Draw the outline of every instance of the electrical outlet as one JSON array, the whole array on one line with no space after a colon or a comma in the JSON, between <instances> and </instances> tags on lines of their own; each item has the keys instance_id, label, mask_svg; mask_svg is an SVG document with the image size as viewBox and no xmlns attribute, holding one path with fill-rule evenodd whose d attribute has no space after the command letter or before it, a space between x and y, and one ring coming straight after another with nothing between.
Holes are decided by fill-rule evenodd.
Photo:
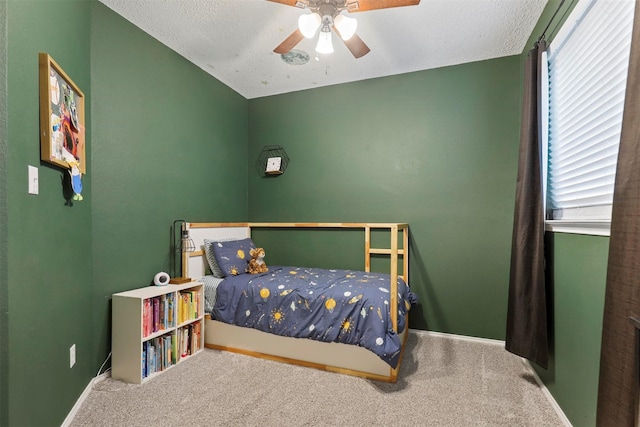
<instances>
[{"instance_id":1,"label":"electrical outlet","mask_svg":"<svg viewBox=\"0 0 640 427\"><path fill-rule=\"evenodd\" d=\"M69 352L70 368L71 368L75 365L76 361L76 345L74 344L70 347Z\"/></svg>"}]
</instances>

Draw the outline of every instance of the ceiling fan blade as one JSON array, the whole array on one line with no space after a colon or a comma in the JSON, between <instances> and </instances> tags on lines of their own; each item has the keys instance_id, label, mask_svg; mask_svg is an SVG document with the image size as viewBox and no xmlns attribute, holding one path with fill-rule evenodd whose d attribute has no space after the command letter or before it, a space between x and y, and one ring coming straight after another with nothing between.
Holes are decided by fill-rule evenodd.
<instances>
[{"instance_id":1,"label":"ceiling fan blade","mask_svg":"<svg viewBox=\"0 0 640 427\"><path fill-rule=\"evenodd\" d=\"M362 40L356 33L350 39L344 42L347 47L351 52L356 59L361 57L365 55L370 52L370 49Z\"/></svg>"},{"instance_id":2,"label":"ceiling fan blade","mask_svg":"<svg viewBox=\"0 0 640 427\"><path fill-rule=\"evenodd\" d=\"M306 8L308 5L308 0L266 0L273 2L291 6L302 8Z\"/></svg>"},{"instance_id":3,"label":"ceiling fan blade","mask_svg":"<svg viewBox=\"0 0 640 427\"><path fill-rule=\"evenodd\" d=\"M346 46L350 51L355 58L357 59L365 55L370 52L370 49L362 40L357 34L353 34L352 37L347 40L342 40ZM341 35L335 26L333 28L335 32L339 35Z\"/></svg>"},{"instance_id":4,"label":"ceiling fan blade","mask_svg":"<svg viewBox=\"0 0 640 427\"><path fill-rule=\"evenodd\" d=\"M360 0L350 1L348 0L346 5L349 13L367 11L388 8L400 7L407 6L418 5L420 2L420 0Z\"/></svg>"},{"instance_id":5,"label":"ceiling fan blade","mask_svg":"<svg viewBox=\"0 0 640 427\"><path fill-rule=\"evenodd\" d=\"M273 50L275 53L284 54L288 53L290 51L299 43L304 39L302 32L297 28L292 34L287 37L284 41Z\"/></svg>"}]
</instances>

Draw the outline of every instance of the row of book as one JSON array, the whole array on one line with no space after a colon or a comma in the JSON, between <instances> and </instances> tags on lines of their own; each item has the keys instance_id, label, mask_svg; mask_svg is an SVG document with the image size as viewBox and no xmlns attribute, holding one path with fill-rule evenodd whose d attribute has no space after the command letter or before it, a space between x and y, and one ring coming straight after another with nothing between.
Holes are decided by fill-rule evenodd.
<instances>
[{"instance_id":1,"label":"row of book","mask_svg":"<svg viewBox=\"0 0 640 427\"><path fill-rule=\"evenodd\" d=\"M175 318L175 295L170 293L143 300L143 336L146 337L156 332L171 328L175 326L174 320Z\"/></svg>"},{"instance_id":2,"label":"row of book","mask_svg":"<svg viewBox=\"0 0 640 427\"><path fill-rule=\"evenodd\" d=\"M202 322L195 322L183 328L178 329L177 334L176 333L179 346L178 351L181 358L194 354L201 349L201 326Z\"/></svg>"},{"instance_id":3,"label":"row of book","mask_svg":"<svg viewBox=\"0 0 640 427\"><path fill-rule=\"evenodd\" d=\"M179 295L178 323L181 324L189 320L195 319L200 316L200 303L201 293L197 291L193 290L191 291L181 291Z\"/></svg>"},{"instance_id":4,"label":"row of book","mask_svg":"<svg viewBox=\"0 0 640 427\"><path fill-rule=\"evenodd\" d=\"M144 379L151 374L165 370L177 362L176 352L173 350L176 346L177 342L175 334L168 334L164 336L154 338L143 343L142 356L142 375Z\"/></svg>"},{"instance_id":5,"label":"row of book","mask_svg":"<svg viewBox=\"0 0 640 427\"><path fill-rule=\"evenodd\" d=\"M201 292L195 291L182 291L179 293L177 305L175 299L175 293L169 293L143 300L143 336L146 337L160 331L175 327L176 318L179 325L190 320L197 319L200 315L200 305Z\"/></svg>"},{"instance_id":6,"label":"row of book","mask_svg":"<svg viewBox=\"0 0 640 427\"><path fill-rule=\"evenodd\" d=\"M185 327L177 329L176 333L160 336L144 342L142 349L142 376L145 378L157 372L163 371L176 364L180 359L194 354L201 349L201 322L196 322Z\"/></svg>"}]
</instances>

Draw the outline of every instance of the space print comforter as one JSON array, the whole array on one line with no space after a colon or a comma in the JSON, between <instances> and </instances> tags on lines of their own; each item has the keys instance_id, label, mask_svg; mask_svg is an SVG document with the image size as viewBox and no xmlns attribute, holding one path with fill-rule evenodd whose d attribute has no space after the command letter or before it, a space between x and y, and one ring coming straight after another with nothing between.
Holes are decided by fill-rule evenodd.
<instances>
[{"instance_id":1,"label":"space print comforter","mask_svg":"<svg viewBox=\"0 0 640 427\"><path fill-rule=\"evenodd\" d=\"M257 275L245 274L225 278L218 286L216 300L212 313L213 318L222 322L255 329L283 336L359 345L372 351L393 368L397 366L401 350L401 339L393 330L388 307L390 303L389 274L372 273L350 270L333 270L280 266L269 266L269 272ZM418 299L405 283L403 279L398 277L398 331L402 332L405 327L405 314Z\"/></svg>"}]
</instances>

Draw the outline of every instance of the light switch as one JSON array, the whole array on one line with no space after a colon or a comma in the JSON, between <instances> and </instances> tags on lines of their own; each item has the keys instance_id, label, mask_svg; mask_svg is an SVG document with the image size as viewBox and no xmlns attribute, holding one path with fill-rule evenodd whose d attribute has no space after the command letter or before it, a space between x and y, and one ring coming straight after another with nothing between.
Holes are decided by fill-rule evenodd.
<instances>
[{"instance_id":1,"label":"light switch","mask_svg":"<svg viewBox=\"0 0 640 427\"><path fill-rule=\"evenodd\" d=\"M38 194L39 192L38 175L38 168L33 166L28 165L28 193L31 194Z\"/></svg>"}]
</instances>

